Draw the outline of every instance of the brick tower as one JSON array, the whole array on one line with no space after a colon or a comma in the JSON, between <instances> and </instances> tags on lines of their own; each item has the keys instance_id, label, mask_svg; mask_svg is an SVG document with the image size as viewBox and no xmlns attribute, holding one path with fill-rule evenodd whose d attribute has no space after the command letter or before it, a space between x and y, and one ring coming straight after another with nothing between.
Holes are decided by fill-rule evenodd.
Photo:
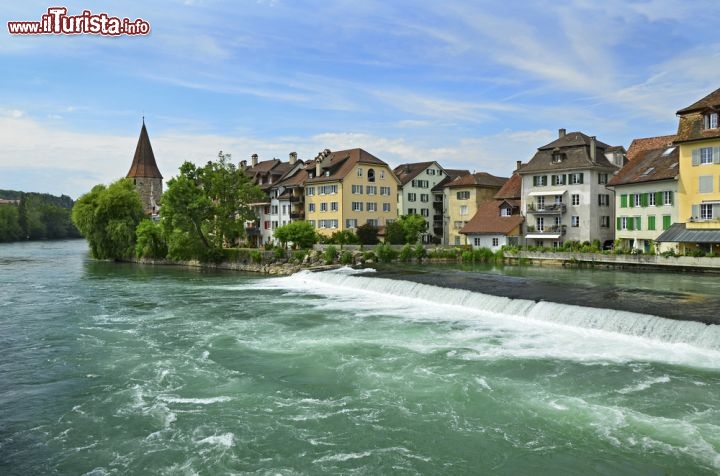
<instances>
[{"instance_id":1,"label":"brick tower","mask_svg":"<svg viewBox=\"0 0 720 476\"><path fill-rule=\"evenodd\" d=\"M150 215L156 215L159 209L158 203L160 200L163 190L163 177L156 163L143 117L143 123L130 170L125 177L132 179L140 195L145 212Z\"/></svg>"}]
</instances>

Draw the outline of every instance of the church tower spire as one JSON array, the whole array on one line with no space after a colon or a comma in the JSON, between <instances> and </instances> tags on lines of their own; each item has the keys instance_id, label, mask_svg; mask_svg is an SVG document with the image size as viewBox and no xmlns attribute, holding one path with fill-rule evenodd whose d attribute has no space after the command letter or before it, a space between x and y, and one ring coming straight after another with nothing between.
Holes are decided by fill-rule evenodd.
<instances>
[{"instance_id":1,"label":"church tower spire","mask_svg":"<svg viewBox=\"0 0 720 476\"><path fill-rule=\"evenodd\" d=\"M143 122L132 163L126 177L132 179L140 195L146 213L156 215L158 208L155 203L155 197L160 197L163 189L162 176L156 162L143 116Z\"/></svg>"}]
</instances>

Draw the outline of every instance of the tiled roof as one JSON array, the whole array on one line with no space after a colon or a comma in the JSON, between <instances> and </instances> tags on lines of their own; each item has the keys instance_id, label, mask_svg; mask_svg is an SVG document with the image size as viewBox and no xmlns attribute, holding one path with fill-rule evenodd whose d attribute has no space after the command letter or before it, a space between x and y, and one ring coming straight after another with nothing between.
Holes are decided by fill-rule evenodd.
<instances>
[{"instance_id":1,"label":"tiled roof","mask_svg":"<svg viewBox=\"0 0 720 476\"><path fill-rule=\"evenodd\" d=\"M460 176L470 174L469 170L451 169L444 169L445 177L437 184L430 190L437 193L442 193L444 188L448 185L449 182Z\"/></svg>"},{"instance_id":2,"label":"tiled roof","mask_svg":"<svg viewBox=\"0 0 720 476\"><path fill-rule=\"evenodd\" d=\"M321 165L322 175L307 179L307 183L317 183L341 180L359 164L368 165L386 166L388 164L360 148L330 152L327 156L322 159ZM315 167L311 165L308 170L313 171ZM393 179L398 180L395 176L391 174Z\"/></svg>"},{"instance_id":3,"label":"tiled roof","mask_svg":"<svg viewBox=\"0 0 720 476\"><path fill-rule=\"evenodd\" d=\"M145 125L143 120L142 127L131 166L126 177L163 178L156 163L154 155Z\"/></svg>"},{"instance_id":4,"label":"tiled roof","mask_svg":"<svg viewBox=\"0 0 720 476\"><path fill-rule=\"evenodd\" d=\"M591 159L590 150L593 139L581 132L569 132L554 141L544 146L540 147L531 160L519 169L520 174L543 172L566 171L591 168L606 169L617 169L605 156L605 151L611 147L601 141L595 140L595 162ZM553 153L563 154L561 162L553 162Z\"/></svg>"},{"instance_id":5,"label":"tiled roof","mask_svg":"<svg viewBox=\"0 0 720 476\"><path fill-rule=\"evenodd\" d=\"M679 173L678 167L679 155L679 151L677 146L654 149L640 152L635 159L627 164L615 175L611 179L608 184L610 186L630 184L664 180L675 179Z\"/></svg>"},{"instance_id":6,"label":"tiled roof","mask_svg":"<svg viewBox=\"0 0 720 476\"><path fill-rule=\"evenodd\" d=\"M430 162L425 162L402 164L393 169L393 172L403 186L413 179L424 170L434 164L436 162L428 161Z\"/></svg>"},{"instance_id":7,"label":"tiled roof","mask_svg":"<svg viewBox=\"0 0 720 476\"><path fill-rule=\"evenodd\" d=\"M497 199L520 199L522 192L522 177L518 173L514 172L512 176L508 179L502 187L496 194L494 198Z\"/></svg>"},{"instance_id":8,"label":"tiled roof","mask_svg":"<svg viewBox=\"0 0 720 476\"><path fill-rule=\"evenodd\" d=\"M521 224L524 220L523 215L500 216L500 205L505 202L502 200L496 200L482 203L473 217L460 231L461 234L502 234L506 235L511 232Z\"/></svg>"},{"instance_id":9,"label":"tiled roof","mask_svg":"<svg viewBox=\"0 0 720 476\"><path fill-rule=\"evenodd\" d=\"M636 156L642 152L653 149L657 149L666 147L674 141L676 137L674 134L654 137L642 138L633 139L627 151L626 157L630 163L636 158Z\"/></svg>"},{"instance_id":10,"label":"tiled roof","mask_svg":"<svg viewBox=\"0 0 720 476\"><path fill-rule=\"evenodd\" d=\"M720 103L720 89L718 89L699 100L689 106L682 109L678 110L676 114L681 115L693 112L701 111L710 108L717 107Z\"/></svg>"},{"instance_id":11,"label":"tiled roof","mask_svg":"<svg viewBox=\"0 0 720 476\"><path fill-rule=\"evenodd\" d=\"M446 186L451 188L464 187L496 187L499 189L503 186L508 179L503 177L497 177L485 172L476 172L478 173L462 175L449 182Z\"/></svg>"}]
</instances>

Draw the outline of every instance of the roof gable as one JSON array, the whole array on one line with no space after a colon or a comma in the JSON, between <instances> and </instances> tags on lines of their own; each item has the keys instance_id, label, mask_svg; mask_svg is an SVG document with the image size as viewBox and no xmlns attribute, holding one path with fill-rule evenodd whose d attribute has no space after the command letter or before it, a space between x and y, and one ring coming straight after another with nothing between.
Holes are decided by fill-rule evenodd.
<instances>
[{"instance_id":1,"label":"roof gable","mask_svg":"<svg viewBox=\"0 0 720 476\"><path fill-rule=\"evenodd\" d=\"M156 163L154 155L145 124L143 119L143 123L131 166L126 176L132 178L136 177L151 178L163 178Z\"/></svg>"},{"instance_id":2,"label":"roof gable","mask_svg":"<svg viewBox=\"0 0 720 476\"><path fill-rule=\"evenodd\" d=\"M614 186L648 182L655 181L676 179L679 172L678 168L679 158L679 151L677 146L673 146L643 151L633 160L620 170L608 183L609 186Z\"/></svg>"},{"instance_id":3,"label":"roof gable","mask_svg":"<svg viewBox=\"0 0 720 476\"><path fill-rule=\"evenodd\" d=\"M682 115L694 112L702 111L707 109L714 108L720 106L720 88L719 88L701 99L690 105L682 109L678 110L676 114Z\"/></svg>"},{"instance_id":4,"label":"roof gable","mask_svg":"<svg viewBox=\"0 0 720 476\"><path fill-rule=\"evenodd\" d=\"M675 140L676 136L674 134L654 137L642 138L633 139L627 151L626 157L630 163L640 154L649 150L663 148L669 146Z\"/></svg>"},{"instance_id":5,"label":"roof gable","mask_svg":"<svg viewBox=\"0 0 720 476\"><path fill-rule=\"evenodd\" d=\"M500 207L506 202L502 200L485 202L480 204L477 211L470 221L469 220L460 231L461 234L502 234L506 235L511 232L520 225L524 221L524 217L520 214L505 216L500 216Z\"/></svg>"},{"instance_id":6,"label":"roof gable","mask_svg":"<svg viewBox=\"0 0 720 476\"><path fill-rule=\"evenodd\" d=\"M411 163L398 165L393 171L396 176L402 185L406 184L416 177L422 172L434 164L441 168L436 162L432 161L427 162Z\"/></svg>"}]
</instances>

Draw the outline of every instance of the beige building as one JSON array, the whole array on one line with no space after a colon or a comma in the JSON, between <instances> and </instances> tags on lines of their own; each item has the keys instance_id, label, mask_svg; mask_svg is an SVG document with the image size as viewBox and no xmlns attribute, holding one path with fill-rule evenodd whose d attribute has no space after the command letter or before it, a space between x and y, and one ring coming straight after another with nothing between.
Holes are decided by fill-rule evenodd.
<instances>
[{"instance_id":1,"label":"beige building","mask_svg":"<svg viewBox=\"0 0 720 476\"><path fill-rule=\"evenodd\" d=\"M327 149L315 157L315 166L308 171L308 177L305 183L305 218L322 235L329 236L336 231L353 230L362 225L371 224L380 228L398 218L397 205L398 181L388 164L360 148L332 152Z\"/></svg>"},{"instance_id":2,"label":"beige building","mask_svg":"<svg viewBox=\"0 0 720 476\"><path fill-rule=\"evenodd\" d=\"M467 237L460 232L476 213L480 205L486 202L494 201L494 198L508 179L494 176L487 173L481 172L457 177L445 186L445 195L447 206L448 221L447 244L454 245L467 245Z\"/></svg>"}]
</instances>

